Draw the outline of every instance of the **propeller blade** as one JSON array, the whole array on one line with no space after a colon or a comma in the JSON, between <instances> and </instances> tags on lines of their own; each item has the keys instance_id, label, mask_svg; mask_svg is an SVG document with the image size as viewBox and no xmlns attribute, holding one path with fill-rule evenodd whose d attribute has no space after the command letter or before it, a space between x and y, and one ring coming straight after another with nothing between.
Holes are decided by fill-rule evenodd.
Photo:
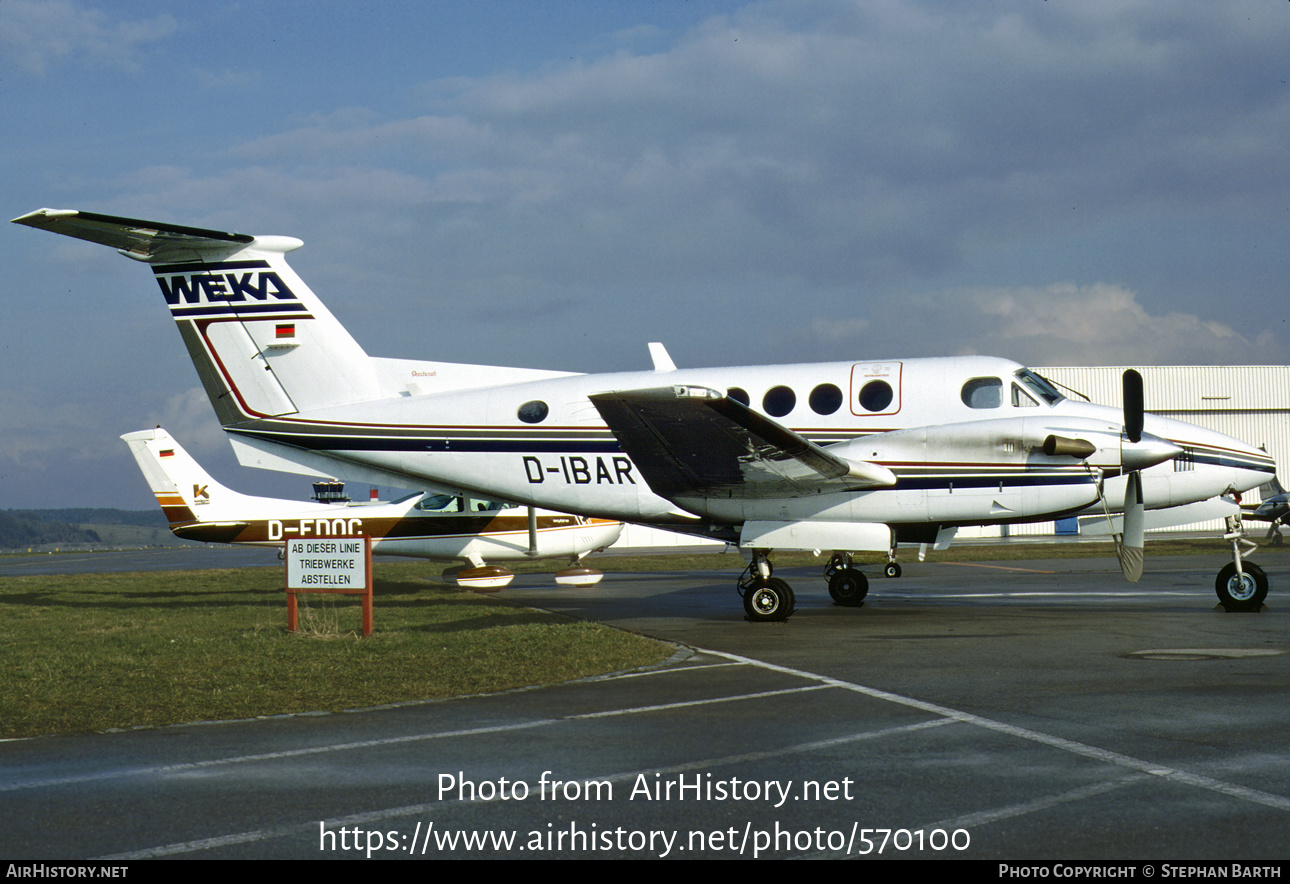
<instances>
[{"instance_id":1,"label":"propeller blade","mask_svg":"<svg viewBox=\"0 0 1290 884\"><path fill-rule=\"evenodd\" d=\"M1145 518L1141 478L1141 474L1135 471L1128 473L1124 505L1123 533L1116 538L1117 553L1124 576L1130 582L1137 582L1143 574L1144 566Z\"/></svg>"},{"instance_id":2,"label":"propeller blade","mask_svg":"<svg viewBox=\"0 0 1290 884\"><path fill-rule=\"evenodd\" d=\"M1130 442L1137 443L1141 440L1144 422L1144 403L1143 380L1141 374L1135 370L1129 369L1124 372L1122 380L1123 386L1123 404L1125 433Z\"/></svg>"}]
</instances>

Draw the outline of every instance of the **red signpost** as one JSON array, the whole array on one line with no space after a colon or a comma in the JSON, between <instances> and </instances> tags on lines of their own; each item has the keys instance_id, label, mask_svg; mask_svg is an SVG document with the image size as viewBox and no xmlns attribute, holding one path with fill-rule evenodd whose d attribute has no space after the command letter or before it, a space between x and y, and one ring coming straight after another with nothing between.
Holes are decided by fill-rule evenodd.
<instances>
[{"instance_id":1,"label":"red signpost","mask_svg":"<svg viewBox=\"0 0 1290 884\"><path fill-rule=\"evenodd\" d=\"M371 636L373 627L371 537L364 535L357 537L318 537L292 538L285 541L285 568L288 609L288 632L296 632L298 625L297 593L337 594L362 594L363 636Z\"/></svg>"}]
</instances>

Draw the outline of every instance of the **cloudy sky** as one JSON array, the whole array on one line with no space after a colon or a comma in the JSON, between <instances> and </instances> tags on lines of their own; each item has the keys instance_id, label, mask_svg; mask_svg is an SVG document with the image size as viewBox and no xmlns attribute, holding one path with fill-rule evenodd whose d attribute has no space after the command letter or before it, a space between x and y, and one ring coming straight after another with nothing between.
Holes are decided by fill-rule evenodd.
<instances>
[{"instance_id":1,"label":"cloudy sky","mask_svg":"<svg viewBox=\"0 0 1290 884\"><path fill-rule=\"evenodd\" d=\"M305 240L291 262L372 355L594 371L648 368L647 341L662 340L682 367L988 353L1037 365L1285 363L1290 349L1286 301L1290 256L1290 7L1266 1L1063 0L1006 2L600 0L364 3L329 0L203 3L0 0L0 144L8 219L48 205ZM305 496L303 479L237 468L148 271L104 248L9 224L0 235L0 508L152 504L119 434L162 423L224 482L242 491Z\"/></svg>"}]
</instances>

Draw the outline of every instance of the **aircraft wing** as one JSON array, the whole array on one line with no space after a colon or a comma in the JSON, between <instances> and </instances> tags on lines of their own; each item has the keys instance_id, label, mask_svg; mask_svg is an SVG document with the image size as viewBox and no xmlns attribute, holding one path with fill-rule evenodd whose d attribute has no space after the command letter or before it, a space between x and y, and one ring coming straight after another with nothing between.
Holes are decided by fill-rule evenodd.
<instances>
[{"instance_id":1,"label":"aircraft wing","mask_svg":"<svg viewBox=\"0 0 1290 884\"><path fill-rule=\"evenodd\" d=\"M249 235L194 228L73 210L58 210L45 208L13 220L17 223L116 248L131 257L147 261L173 257L181 258L185 252L196 250L227 249L250 243L255 238Z\"/></svg>"},{"instance_id":2,"label":"aircraft wing","mask_svg":"<svg viewBox=\"0 0 1290 884\"><path fill-rule=\"evenodd\" d=\"M665 498L688 497L755 498L798 497L827 492L894 485L896 476L880 465L844 459L713 389L688 386L669 387L599 393L589 396L601 416L654 491Z\"/></svg>"}]
</instances>

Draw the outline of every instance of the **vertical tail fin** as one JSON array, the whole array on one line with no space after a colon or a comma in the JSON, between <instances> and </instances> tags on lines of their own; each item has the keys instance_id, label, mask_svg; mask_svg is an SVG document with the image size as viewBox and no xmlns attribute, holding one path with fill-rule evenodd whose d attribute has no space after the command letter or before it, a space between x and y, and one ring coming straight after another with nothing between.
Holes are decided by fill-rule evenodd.
<instances>
[{"instance_id":1,"label":"vertical tail fin","mask_svg":"<svg viewBox=\"0 0 1290 884\"><path fill-rule=\"evenodd\" d=\"M129 433L121 437L128 445L146 480L172 526L213 519L242 508L247 497L218 484L163 428Z\"/></svg>"},{"instance_id":2,"label":"vertical tail fin","mask_svg":"<svg viewBox=\"0 0 1290 884\"><path fill-rule=\"evenodd\" d=\"M14 222L118 248L119 253L151 265L159 286L222 425L229 426L253 420L378 398L382 395L377 373L369 357L286 262L285 253L303 245L300 240L287 237L259 237L69 210L40 209Z\"/></svg>"}]
</instances>

